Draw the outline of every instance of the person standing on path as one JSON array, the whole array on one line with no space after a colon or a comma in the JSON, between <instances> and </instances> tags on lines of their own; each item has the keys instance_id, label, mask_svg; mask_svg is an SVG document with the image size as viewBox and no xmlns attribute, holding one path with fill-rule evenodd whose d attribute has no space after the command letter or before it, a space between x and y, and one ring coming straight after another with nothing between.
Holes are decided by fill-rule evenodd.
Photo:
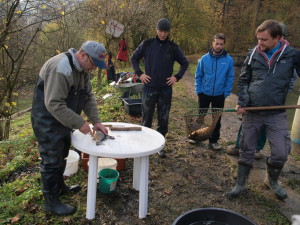
<instances>
[{"instance_id":1,"label":"person standing on path","mask_svg":"<svg viewBox=\"0 0 300 225\"><path fill-rule=\"evenodd\" d=\"M144 84L142 96L142 125L151 128L155 109L157 107L158 124L157 131L164 136L168 133L168 124L172 98L172 86L182 78L188 67L189 63L177 44L170 40L169 39L169 34L171 25L168 19L162 18L157 22L156 31L157 34L155 38L148 39L143 41L134 52L131 57L132 66L142 83ZM180 65L179 72L173 76L173 67L176 60ZM145 72L142 71L139 64L140 58L144 58ZM165 153L162 149L158 154L162 157L165 157Z\"/></svg>"},{"instance_id":2,"label":"person standing on path","mask_svg":"<svg viewBox=\"0 0 300 225\"><path fill-rule=\"evenodd\" d=\"M220 33L215 35L212 44L212 49L199 60L196 70L195 77L195 91L198 96L198 103L199 109L205 108L209 108L211 103L211 108L224 108L225 98L231 94L231 92L234 80L234 63L232 57L224 50L226 39L224 34ZM209 146L214 150L220 150L223 148L217 143L220 137L221 117L220 117L213 132L211 137L209 139ZM190 143L194 143L194 140L191 140Z\"/></svg>"},{"instance_id":3,"label":"person standing on path","mask_svg":"<svg viewBox=\"0 0 300 225\"><path fill-rule=\"evenodd\" d=\"M254 157L255 159L259 159L262 158L262 154L260 152L264 147L267 139L266 138L266 132L264 127L262 127L259 137ZM236 142L234 147L226 150L226 153L230 155L238 155L239 153L240 145L239 143L241 134L243 129L242 128L242 124L241 124L239 129ZM289 85L289 91L292 91L293 89L294 84L298 76L295 70L294 73L294 74ZM285 25L286 24L281 23L282 31L283 31L282 38L286 40L287 34L287 29Z\"/></svg>"},{"instance_id":4,"label":"person standing on path","mask_svg":"<svg viewBox=\"0 0 300 225\"><path fill-rule=\"evenodd\" d=\"M245 132L242 132L240 144L241 149L238 164L238 173L236 186L226 194L230 197L241 195L247 191L247 183L248 177L253 165L255 150L261 128L265 126L268 141L269 141L271 153L269 158L267 158L267 175L264 182L270 188L271 188L277 197L282 200L288 197L286 191L279 185L278 180L291 149L291 144L286 114L284 110L271 110L247 112L242 107L273 106L280 106L285 104L290 82L296 69L298 75L300 71L300 52L289 45L287 41L282 38L283 33L281 25L277 22L273 20L265 20L256 30L256 36L258 40L258 45L250 51L243 65L241 74L238 83L239 87L238 102L236 109L238 114L243 114L242 126Z\"/></svg>"},{"instance_id":5,"label":"person standing on path","mask_svg":"<svg viewBox=\"0 0 300 225\"><path fill-rule=\"evenodd\" d=\"M63 174L66 166L66 158L68 155L71 143L71 129L77 129L84 134L94 134L88 122L86 122L80 114L83 111L93 125L94 131L99 130L106 134L109 132L100 121L97 105L90 81L90 76L88 72L97 68L106 68L104 60L106 51L104 46L94 41L86 41L81 47L79 51L72 48L66 53L62 53L51 58L44 64L38 76L33 98L31 118L33 130L38 142L38 147L42 160L40 166L42 189L45 201L45 210L60 215L70 215L76 212L76 208L60 202L59 196L65 194L78 192L81 188L79 185L67 186L64 182Z\"/></svg>"}]
</instances>

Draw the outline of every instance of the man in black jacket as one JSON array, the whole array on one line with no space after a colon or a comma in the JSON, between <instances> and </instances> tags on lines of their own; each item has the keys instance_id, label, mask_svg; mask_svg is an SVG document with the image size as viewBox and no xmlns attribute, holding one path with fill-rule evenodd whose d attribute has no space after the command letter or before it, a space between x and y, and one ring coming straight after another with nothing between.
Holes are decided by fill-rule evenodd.
<instances>
[{"instance_id":1,"label":"man in black jacket","mask_svg":"<svg viewBox=\"0 0 300 225\"><path fill-rule=\"evenodd\" d=\"M139 78L144 84L142 102L142 125L151 128L155 107L157 104L158 124L157 131L165 136L168 131L168 122L171 105L172 95L172 85L181 79L188 67L189 63L177 44L169 40L169 33L171 26L169 20L165 18L163 18L158 21L156 28L157 30L157 34L155 38L145 40L140 44L131 57L132 66ZM176 60L180 65L179 72L173 76L173 65ZM139 62L140 58L144 58L145 72L140 69ZM163 150L158 153L162 157L166 156Z\"/></svg>"}]
</instances>

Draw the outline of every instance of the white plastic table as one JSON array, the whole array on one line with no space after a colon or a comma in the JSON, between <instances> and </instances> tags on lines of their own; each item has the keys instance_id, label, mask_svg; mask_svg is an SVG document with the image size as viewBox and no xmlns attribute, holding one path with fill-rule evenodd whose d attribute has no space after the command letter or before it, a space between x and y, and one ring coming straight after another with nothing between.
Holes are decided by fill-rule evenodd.
<instances>
[{"instance_id":1,"label":"white plastic table","mask_svg":"<svg viewBox=\"0 0 300 225\"><path fill-rule=\"evenodd\" d=\"M104 124L110 124L116 127L126 127L137 126L142 127L142 131L109 131L109 135L114 136L116 139L107 139L97 146L91 135L87 134L87 135L82 134L79 130L75 130L71 135L71 141L73 146L77 149L89 155L88 185L87 196L86 218L91 220L95 218L96 197L97 189L97 179L98 157L121 158L134 158L133 179L133 188L139 191L139 218L145 218L147 214L148 204L148 183L149 161L149 155L153 154L164 148L165 142L165 138L158 132L152 129L146 127L133 124L115 122L103 123Z\"/></svg>"}]
</instances>

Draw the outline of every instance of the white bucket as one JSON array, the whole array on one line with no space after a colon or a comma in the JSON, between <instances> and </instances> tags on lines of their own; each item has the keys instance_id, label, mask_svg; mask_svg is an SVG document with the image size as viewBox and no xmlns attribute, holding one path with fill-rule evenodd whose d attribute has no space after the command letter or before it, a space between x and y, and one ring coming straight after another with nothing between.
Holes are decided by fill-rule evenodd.
<instances>
[{"instance_id":1,"label":"white bucket","mask_svg":"<svg viewBox=\"0 0 300 225\"><path fill-rule=\"evenodd\" d=\"M108 168L116 170L117 164L117 160L110 158L98 158L98 167L97 174L103 169ZM89 166L89 161L88 164Z\"/></svg>"},{"instance_id":2,"label":"white bucket","mask_svg":"<svg viewBox=\"0 0 300 225\"><path fill-rule=\"evenodd\" d=\"M63 175L66 176L70 176L76 173L77 173L78 169L79 155L76 151L70 150L69 149L69 154L67 158L66 157L67 162L65 170Z\"/></svg>"}]
</instances>

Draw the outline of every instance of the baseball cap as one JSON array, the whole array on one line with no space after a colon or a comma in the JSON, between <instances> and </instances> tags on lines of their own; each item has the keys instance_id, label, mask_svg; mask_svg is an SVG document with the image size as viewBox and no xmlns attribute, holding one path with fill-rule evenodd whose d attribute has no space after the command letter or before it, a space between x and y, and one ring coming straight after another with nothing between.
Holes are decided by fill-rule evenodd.
<instances>
[{"instance_id":1,"label":"baseball cap","mask_svg":"<svg viewBox=\"0 0 300 225\"><path fill-rule=\"evenodd\" d=\"M105 47L101 44L95 41L87 41L82 44L81 49L82 50L88 54L92 59L94 64L99 68L101 69L103 68L107 68L105 63L106 51Z\"/></svg>"}]
</instances>

